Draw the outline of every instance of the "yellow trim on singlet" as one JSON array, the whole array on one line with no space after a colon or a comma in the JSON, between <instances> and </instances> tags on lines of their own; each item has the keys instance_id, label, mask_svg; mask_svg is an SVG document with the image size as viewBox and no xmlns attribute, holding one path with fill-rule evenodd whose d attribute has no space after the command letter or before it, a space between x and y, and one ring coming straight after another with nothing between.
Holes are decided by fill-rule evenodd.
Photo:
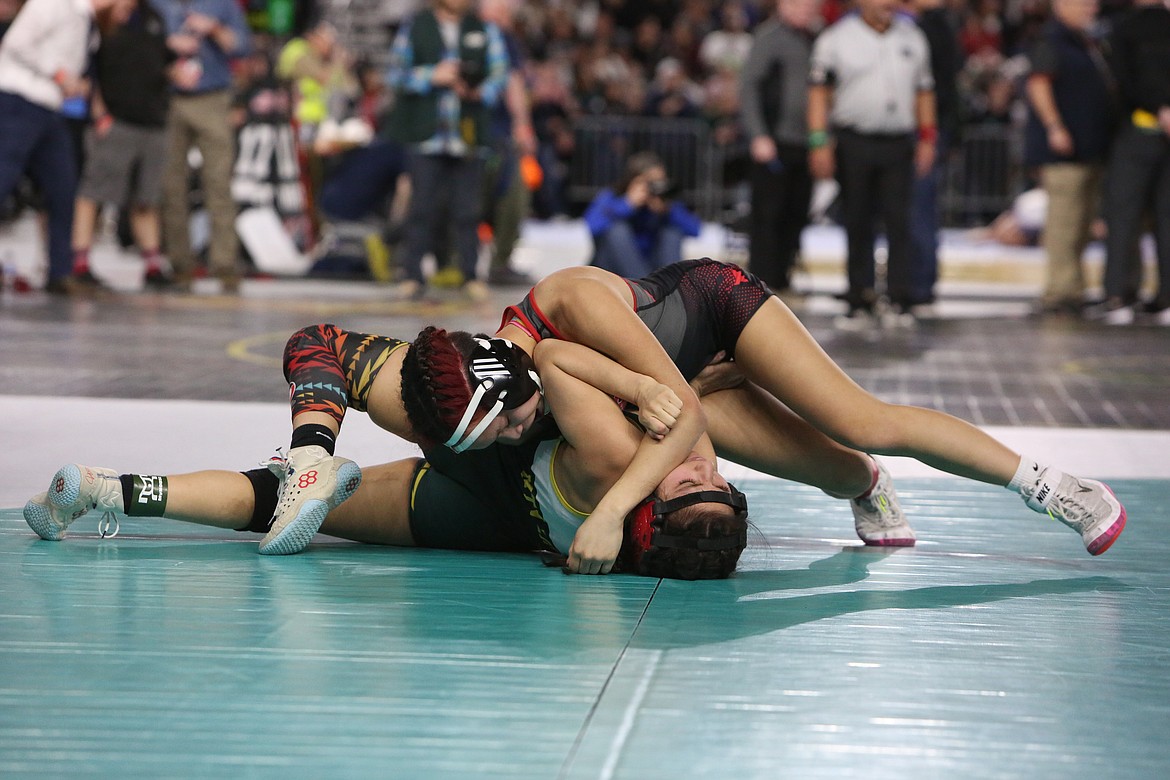
<instances>
[{"instance_id":1,"label":"yellow trim on singlet","mask_svg":"<svg viewBox=\"0 0 1170 780\"><path fill-rule=\"evenodd\" d=\"M411 488L409 505L412 512L415 507L416 492L421 481L426 471L430 470L430 465L428 461L423 461L414 478Z\"/></svg>"},{"instance_id":2,"label":"yellow trim on singlet","mask_svg":"<svg viewBox=\"0 0 1170 780\"><path fill-rule=\"evenodd\" d=\"M559 487L555 474L555 467L557 452L565 440L562 437L554 446L553 451L549 459L549 474L550 484L556 497L564 507L574 514L584 518L588 517L590 513L580 511L574 507L567 501Z\"/></svg>"}]
</instances>

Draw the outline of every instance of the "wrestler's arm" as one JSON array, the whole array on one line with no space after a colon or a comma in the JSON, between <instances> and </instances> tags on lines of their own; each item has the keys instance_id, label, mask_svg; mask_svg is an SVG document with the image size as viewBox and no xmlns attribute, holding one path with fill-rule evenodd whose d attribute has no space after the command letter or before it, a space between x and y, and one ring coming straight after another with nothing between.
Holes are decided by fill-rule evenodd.
<instances>
[{"instance_id":1,"label":"wrestler's arm","mask_svg":"<svg viewBox=\"0 0 1170 780\"><path fill-rule=\"evenodd\" d=\"M624 280L600 269L585 267L560 271L542 280L533 291L536 303L564 339L591 347L631 370L651 377L670 388L683 404L670 433L660 440L644 437L634 458L625 472L595 509L590 521L620 527L627 513L656 488L669 472L688 457L701 437L705 440L706 420L699 400L653 335L632 309L632 297ZM708 440L704 448L713 452Z\"/></svg>"},{"instance_id":2,"label":"wrestler's arm","mask_svg":"<svg viewBox=\"0 0 1170 780\"><path fill-rule=\"evenodd\" d=\"M561 270L542 280L533 290L535 302L563 339L592 348L637 374L648 376L671 389L679 398L682 408L676 424L671 430L679 434L678 439L690 439L684 450L680 444L680 463L706 429L702 408L693 391L657 340L633 310L631 292L623 279L593 266Z\"/></svg>"},{"instance_id":3,"label":"wrestler's arm","mask_svg":"<svg viewBox=\"0 0 1170 780\"><path fill-rule=\"evenodd\" d=\"M610 489L578 533L577 540L590 537L599 525L605 528L604 537L612 538L614 528L620 529L628 512L654 491L667 474L685 460L702 440L700 450L714 454L705 434L706 420L698 399L654 336L633 311L631 292L623 279L600 269L585 267L560 271L542 280L533 293L536 304L564 339L591 347L632 371L649 376L671 389L681 401L682 407L669 434L659 440L644 436L633 459L621 477ZM600 556L601 550L590 549L589 554Z\"/></svg>"},{"instance_id":4,"label":"wrestler's arm","mask_svg":"<svg viewBox=\"0 0 1170 780\"><path fill-rule=\"evenodd\" d=\"M561 453L563 468L557 473L561 489L580 506L594 509L579 529L568 553L568 570L583 573L608 573L621 548L625 513L616 518L598 514L597 509L615 483L621 480L645 437L624 418L609 389L600 389L575 375L589 359L582 351L592 353L597 362L586 370L604 370L607 365L615 375L627 371L603 356L582 346L550 339L538 345L534 356L545 390L545 396L565 441Z\"/></svg>"},{"instance_id":5,"label":"wrestler's arm","mask_svg":"<svg viewBox=\"0 0 1170 780\"><path fill-rule=\"evenodd\" d=\"M651 377L636 373L584 345L561 340L547 340L537 344L536 351L542 354L542 365L553 366L610 396L634 403L637 407L639 420L648 433L657 438L662 438L675 424L682 407L681 401L671 389Z\"/></svg>"}]
</instances>

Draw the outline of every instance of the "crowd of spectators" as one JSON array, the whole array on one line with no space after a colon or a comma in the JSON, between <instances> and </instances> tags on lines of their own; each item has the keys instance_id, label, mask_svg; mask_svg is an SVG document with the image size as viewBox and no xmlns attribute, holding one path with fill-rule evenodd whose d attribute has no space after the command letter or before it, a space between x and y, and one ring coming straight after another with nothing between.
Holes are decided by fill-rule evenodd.
<instances>
[{"instance_id":1,"label":"crowd of spectators","mask_svg":"<svg viewBox=\"0 0 1170 780\"><path fill-rule=\"evenodd\" d=\"M749 139L743 128L739 87L755 31L775 10L775 0L504 0L490 4L495 26L507 29L510 61L527 96L527 114L521 126L532 138L516 142L517 156L537 168L530 205L522 192L524 208L540 219L581 213L587 202L569 192L570 171L579 137L574 127L583 116L683 118L707 122L717 143L737 150L745 161L741 177L747 181ZM174 33L198 37L192 45L235 57L236 129L244 122L237 113L271 91L256 84L277 81L291 99L287 111L298 127L297 147L310 189L306 213L320 218L319 198L328 185L319 163L354 144L337 143L334 122L358 116L369 126L380 125L390 97L385 67L390 50L355 51L330 27L315 26L335 12L328 0L301 0L293 17L274 19L275 3L240 0L256 44L251 57L244 57L245 32L222 22L194 32L182 29L182 18L166 19L176 62L170 64L172 158L167 179L168 200L181 200L186 160L179 147L198 141L195 120L226 118L229 108L218 60L204 56L193 90L178 83L186 53L175 49ZM1022 132L1028 111L1024 85L1030 71L1029 57L1051 12L1049 0L942 0L941 11L957 38L959 53L957 112L963 128L981 124L1006 125ZM226 255L234 249L222 203L222 138L203 144L204 166L213 163L213 191L208 198L215 221L211 237L213 269L233 289L237 282ZM1133 0L1103 0L1092 34L1102 36ZM825 0L813 25L813 33L838 20L853 7L849 0ZM185 239L185 209L163 209L166 233ZM0 34L20 6L20 0L0 0ZM170 249L172 261L179 256L181 282L190 277L186 249ZM188 138L176 139L176 112L186 117ZM494 186L502 188L519 179L510 167ZM397 156L387 166L396 182L403 166ZM186 8L189 4L158 0L159 8ZM303 243L311 244L320 227L314 223ZM196 0L195 6L219 7L208 0ZM212 111L204 106L212 96L217 101ZM428 6L425 0L417 0L415 11ZM905 11L913 14L915 5L907 0Z\"/></svg>"}]
</instances>

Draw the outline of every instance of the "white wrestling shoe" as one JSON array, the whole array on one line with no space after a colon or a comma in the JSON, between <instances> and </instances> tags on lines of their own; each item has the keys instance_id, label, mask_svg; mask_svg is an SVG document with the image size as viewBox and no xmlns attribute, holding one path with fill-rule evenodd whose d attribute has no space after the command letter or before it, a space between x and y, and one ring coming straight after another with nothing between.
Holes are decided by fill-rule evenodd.
<instances>
[{"instance_id":1,"label":"white wrestling shoe","mask_svg":"<svg viewBox=\"0 0 1170 780\"><path fill-rule=\"evenodd\" d=\"M1107 485L1097 480L1079 479L1050 468L1045 468L1032 484L1024 486L1020 493L1030 509L1048 515L1080 533L1087 550L1092 555L1102 555L1116 540L1126 525L1126 511Z\"/></svg>"},{"instance_id":2,"label":"white wrestling shoe","mask_svg":"<svg viewBox=\"0 0 1170 780\"><path fill-rule=\"evenodd\" d=\"M103 538L116 536L119 526L117 514L123 510L122 486L118 473L110 469L91 467L78 464L68 464L57 471L47 492L36 496L25 504L24 513L25 521L42 539L56 541L63 539L69 525L92 509L102 509L102 519L99 524L99 531Z\"/></svg>"},{"instance_id":3,"label":"white wrestling shoe","mask_svg":"<svg viewBox=\"0 0 1170 780\"><path fill-rule=\"evenodd\" d=\"M349 459L329 455L321 446L312 445L291 450L286 458L274 457L267 466L280 474L282 482L276 510L268 532L260 542L258 553L268 555L285 555L298 553L305 548L320 528L328 513L346 500L356 491L361 481L361 469Z\"/></svg>"},{"instance_id":4,"label":"white wrestling shoe","mask_svg":"<svg viewBox=\"0 0 1170 780\"><path fill-rule=\"evenodd\" d=\"M858 536L867 546L913 546L916 542L915 533L906 520L889 474L885 467L874 459L878 474L877 482L865 497L851 499L850 503L855 519L855 529Z\"/></svg>"}]
</instances>

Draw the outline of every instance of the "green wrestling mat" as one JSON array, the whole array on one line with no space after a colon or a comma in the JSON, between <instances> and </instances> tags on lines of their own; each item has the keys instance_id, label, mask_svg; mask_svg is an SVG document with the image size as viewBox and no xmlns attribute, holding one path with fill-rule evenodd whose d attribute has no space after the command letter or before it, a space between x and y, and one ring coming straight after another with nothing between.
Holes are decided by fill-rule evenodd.
<instances>
[{"instance_id":1,"label":"green wrestling mat","mask_svg":"<svg viewBox=\"0 0 1170 780\"><path fill-rule=\"evenodd\" d=\"M1029 511L1006 491L952 479L899 480L899 494L921 540L916 548L886 551L858 547L847 505L813 490L776 481L744 483L755 525L739 572L728 582L684 583L623 576L569 578L529 557L364 547L320 538L306 553L282 559L256 555L256 537L166 521L124 519L117 539L98 540L95 517L82 518L62 543L39 541L14 508L0 511L0 777L359 778L910 778L1156 778L1170 776L1170 573L1165 481L1113 481L1129 513L1129 527L1111 551L1092 559L1075 534Z\"/></svg>"}]
</instances>

